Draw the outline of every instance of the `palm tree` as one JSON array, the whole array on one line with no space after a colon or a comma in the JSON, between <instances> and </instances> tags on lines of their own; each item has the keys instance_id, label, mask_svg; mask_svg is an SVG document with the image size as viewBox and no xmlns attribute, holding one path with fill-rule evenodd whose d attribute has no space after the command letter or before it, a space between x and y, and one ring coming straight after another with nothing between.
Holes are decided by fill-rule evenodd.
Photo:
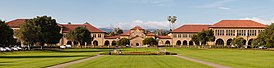
<instances>
[{"instance_id":1,"label":"palm tree","mask_svg":"<svg viewBox=\"0 0 274 68\"><path fill-rule=\"evenodd\" d=\"M177 18L176 16L168 16L168 20L170 23L170 31L172 31L173 27L172 29L172 25L176 22Z\"/></svg>"}]
</instances>

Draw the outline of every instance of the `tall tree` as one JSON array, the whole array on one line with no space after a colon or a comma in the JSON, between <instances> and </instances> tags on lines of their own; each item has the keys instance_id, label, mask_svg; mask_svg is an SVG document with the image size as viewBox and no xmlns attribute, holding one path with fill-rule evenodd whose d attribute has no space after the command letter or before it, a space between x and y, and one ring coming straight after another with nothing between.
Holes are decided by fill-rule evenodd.
<instances>
[{"instance_id":1,"label":"tall tree","mask_svg":"<svg viewBox=\"0 0 274 68\"><path fill-rule=\"evenodd\" d=\"M241 37L237 37L233 39L231 43L232 45L236 45L238 47L243 47L244 43L244 41L245 39Z\"/></svg>"},{"instance_id":2,"label":"tall tree","mask_svg":"<svg viewBox=\"0 0 274 68\"><path fill-rule=\"evenodd\" d=\"M143 40L143 44L145 45L149 44L148 45L152 46L153 45L157 45L158 44L156 39L149 37L151 38L146 38Z\"/></svg>"},{"instance_id":3,"label":"tall tree","mask_svg":"<svg viewBox=\"0 0 274 68\"><path fill-rule=\"evenodd\" d=\"M264 45L268 47L274 47L274 25L272 22L272 24L268 26L265 30L258 35L257 39L253 40L256 42L253 42L253 45L257 46L261 46Z\"/></svg>"},{"instance_id":4,"label":"tall tree","mask_svg":"<svg viewBox=\"0 0 274 68\"><path fill-rule=\"evenodd\" d=\"M90 43L91 42L93 38L91 36L89 31L87 31L89 30L84 27L78 27L68 33L67 36L68 39L73 42L75 41L80 43L81 48L82 47L81 44ZM73 45L74 47L74 44Z\"/></svg>"},{"instance_id":5,"label":"tall tree","mask_svg":"<svg viewBox=\"0 0 274 68\"><path fill-rule=\"evenodd\" d=\"M170 30L171 32L173 28L172 25L176 22L177 18L176 16L168 16L168 18L167 18L170 23Z\"/></svg>"},{"instance_id":6,"label":"tall tree","mask_svg":"<svg viewBox=\"0 0 274 68\"><path fill-rule=\"evenodd\" d=\"M15 39L13 37L13 31L4 21L0 20L0 40L1 38L0 42L0 46L3 47L14 44L15 43Z\"/></svg>"},{"instance_id":7,"label":"tall tree","mask_svg":"<svg viewBox=\"0 0 274 68\"><path fill-rule=\"evenodd\" d=\"M118 41L118 45L122 46L129 45L130 44L130 40L126 38L122 38Z\"/></svg>"},{"instance_id":8,"label":"tall tree","mask_svg":"<svg viewBox=\"0 0 274 68\"><path fill-rule=\"evenodd\" d=\"M22 25L20 27L19 34L18 34L21 39L29 44L36 44L38 43L43 45L44 43L49 44L54 44L58 43L62 36L62 34L60 34L60 29L61 29L56 22L56 20L51 18L52 17L44 16L37 16L37 17L32 19L26 20L26 22Z\"/></svg>"},{"instance_id":9,"label":"tall tree","mask_svg":"<svg viewBox=\"0 0 274 68\"><path fill-rule=\"evenodd\" d=\"M213 30L204 30L201 32L199 32L195 35L193 35L192 39L195 43L200 42L202 46L205 45L207 45L207 42L211 41L215 41L215 38Z\"/></svg>"}]
</instances>

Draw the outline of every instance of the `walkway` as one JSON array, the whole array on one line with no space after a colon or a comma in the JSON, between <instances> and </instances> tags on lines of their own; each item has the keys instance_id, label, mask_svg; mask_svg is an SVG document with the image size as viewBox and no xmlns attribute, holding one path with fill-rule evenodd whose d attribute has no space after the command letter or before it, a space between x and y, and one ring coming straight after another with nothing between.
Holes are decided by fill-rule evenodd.
<instances>
[{"instance_id":1,"label":"walkway","mask_svg":"<svg viewBox=\"0 0 274 68\"><path fill-rule=\"evenodd\" d=\"M78 63L89 60L102 56L103 55L98 55L94 56L82 59L70 62L56 65L48 67L46 68L59 68L66 67L66 66Z\"/></svg>"},{"instance_id":2,"label":"walkway","mask_svg":"<svg viewBox=\"0 0 274 68\"><path fill-rule=\"evenodd\" d=\"M183 56L177 55L173 55L173 56L187 60L194 62L200 63L203 64L216 68L232 68L230 67L221 65L209 62L199 60L191 58L190 58ZM161 48L158 49L160 49L160 51L164 52L162 51L166 51Z\"/></svg>"}]
</instances>

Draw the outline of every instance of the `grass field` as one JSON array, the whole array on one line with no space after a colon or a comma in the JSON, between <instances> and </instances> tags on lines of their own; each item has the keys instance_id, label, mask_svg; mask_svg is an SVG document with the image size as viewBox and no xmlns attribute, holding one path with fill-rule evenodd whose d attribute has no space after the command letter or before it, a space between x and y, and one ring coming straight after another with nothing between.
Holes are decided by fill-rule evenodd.
<instances>
[{"instance_id":1,"label":"grass field","mask_svg":"<svg viewBox=\"0 0 274 68\"><path fill-rule=\"evenodd\" d=\"M229 49L206 49L186 48L162 48L168 51L179 53L177 54L205 61L233 67L234 68L274 68L274 51L251 50ZM31 51L24 51L4 52L0 53L0 68L39 68L57 64L78 59L95 55L101 52L107 52L113 49L65 49L65 50ZM110 56L104 56L76 64L67 67L72 68L91 68L89 67L98 68L185 68L208 68L208 66L178 58L173 56L157 55L114 55ZM121 50L124 52L156 52L160 50L157 48L122 48Z\"/></svg>"},{"instance_id":2,"label":"grass field","mask_svg":"<svg viewBox=\"0 0 274 68\"><path fill-rule=\"evenodd\" d=\"M181 48L165 48L169 51L176 52L180 55L181 55L197 59L206 61L220 64L230 66L234 68L274 68L274 64L273 66L274 60L274 51L270 51L252 50L248 50L230 49L199 49L191 48L193 49Z\"/></svg>"},{"instance_id":3,"label":"grass field","mask_svg":"<svg viewBox=\"0 0 274 68\"><path fill-rule=\"evenodd\" d=\"M97 59L90 60L83 62L77 64L71 65L65 68L211 68L208 66L197 63L192 62L185 60L172 56L160 56L138 55L140 56L136 55L132 56L128 55L118 55L114 56L104 56L96 58Z\"/></svg>"},{"instance_id":4,"label":"grass field","mask_svg":"<svg viewBox=\"0 0 274 68\"><path fill-rule=\"evenodd\" d=\"M110 50L108 49L67 49L65 50L59 50L41 51L24 51L10 52L6 52L0 53L0 68L39 68L56 64L65 62L82 58L98 54L99 52L108 51Z\"/></svg>"},{"instance_id":5,"label":"grass field","mask_svg":"<svg viewBox=\"0 0 274 68\"><path fill-rule=\"evenodd\" d=\"M123 48L119 50L122 50L124 52L154 52L161 51L157 48L156 47L152 48Z\"/></svg>"}]
</instances>

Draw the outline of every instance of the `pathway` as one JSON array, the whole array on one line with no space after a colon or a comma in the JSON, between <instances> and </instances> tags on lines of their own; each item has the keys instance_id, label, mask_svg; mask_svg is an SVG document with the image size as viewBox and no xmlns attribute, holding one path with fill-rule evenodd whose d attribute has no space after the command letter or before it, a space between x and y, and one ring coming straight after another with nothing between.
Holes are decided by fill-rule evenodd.
<instances>
[{"instance_id":1,"label":"pathway","mask_svg":"<svg viewBox=\"0 0 274 68\"><path fill-rule=\"evenodd\" d=\"M103 55L98 55L94 56L82 59L70 62L56 65L48 67L46 68L59 68L66 67L66 66L78 63L89 60L102 56Z\"/></svg>"},{"instance_id":2,"label":"pathway","mask_svg":"<svg viewBox=\"0 0 274 68\"><path fill-rule=\"evenodd\" d=\"M173 55L173 56L187 60L194 62L200 63L203 64L216 68L230 68L232 67L224 66L222 65L209 62L199 60L191 58L190 58L183 56L177 55ZM163 52L164 51L166 51L161 48L159 48L161 52L162 51Z\"/></svg>"}]
</instances>

